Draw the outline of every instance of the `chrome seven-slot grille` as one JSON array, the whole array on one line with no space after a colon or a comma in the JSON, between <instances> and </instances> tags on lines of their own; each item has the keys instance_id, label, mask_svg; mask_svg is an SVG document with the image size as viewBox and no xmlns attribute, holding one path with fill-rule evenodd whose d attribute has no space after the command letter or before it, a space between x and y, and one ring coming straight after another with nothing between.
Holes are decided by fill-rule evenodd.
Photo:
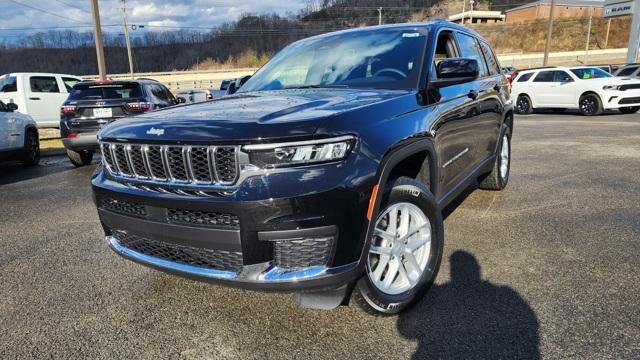
<instances>
[{"instance_id":1,"label":"chrome seven-slot grille","mask_svg":"<svg viewBox=\"0 0 640 360\"><path fill-rule=\"evenodd\" d=\"M177 145L149 145L101 142L100 146L105 164L109 172L114 175L141 180L174 182L186 184L211 185L233 185L238 177L238 148L234 146Z\"/></svg>"}]
</instances>

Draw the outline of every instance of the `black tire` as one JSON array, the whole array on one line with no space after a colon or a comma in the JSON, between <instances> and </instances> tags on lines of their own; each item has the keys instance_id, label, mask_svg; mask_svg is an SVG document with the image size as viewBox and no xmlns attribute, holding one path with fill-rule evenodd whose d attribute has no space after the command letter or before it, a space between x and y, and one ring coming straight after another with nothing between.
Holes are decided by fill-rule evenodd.
<instances>
[{"instance_id":1,"label":"black tire","mask_svg":"<svg viewBox=\"0 0 640 360\"><path fill-rule=\"evenodd\" d=\"M507 186L510 172L511 156L511 148L510 144L511 138L511 132L509 128L506 128L500 138L500 144L492 170L485 178L483 178L479 185L479 189L497 191L502 190ZM502 168L505 161L503 154L503 150L506 144L507 151L506 164L506 173L503 173Z\"/></svg>"},{"instance_id":2,"label":"black tire","mask_svg":"<svg viewBox=\"0 0 640 360\"><path fill-rule=\"evenodd\" d=\"M516 102L515 111L517 114L524 115L532 114L534 110L533 105L532 107L531 99L526 95L519 95Z\"/></svg>"},{"instance_id":3,"label":"black tire","mask_svg":"<svg viewBox=\"0 0 640 360\"><path fill-rule=\"evenodd\" d=\"M602 102L599 97L599 96L593 93L589 93L580 97L579 104L579 108L582 115L587 116L596 116L602 114L603 110Z\"/></svg>"},{"instance_id":4,"label":"black tire","mask_svg":"<svg viewBox=\"0 0 640 360\"><path fill-rule=\"evenodd\" d=\"M622 107L618 109L620 110L619 111L624 114L632 114L638 112L639 109L640 111L640 107Z\"/></svg>"},{"instance_id":5,"label":"black tire","mask_svg":"<svg viewBox=\"0 0 640 360\"><path fill-rule=\"evenodd\" d=\"M367 264L367 272L358 281L352 294L353 300L367 313L378 316L392 315L397 314L413 305L422 298L433 283L437 275L440 265L442 255L444 238L444 229L442 215L432 194L423 184L411 178L401 177L385 185L385 192L380 212L375 220L374 227L381 215L392 205L402 203L408 203L418 208L429 221L431 229L430 251L426 259L426 265L412 287L403 292L392 295L381 291L373 283L368 274L370 264ZM403 254L399 261L405 261Z\"/></svg>"},{"instance_id":6,"label":"black tire","mask_svg":"<svg viewBox=\"0 0 640 360\"><path fill-rule=\"evenodd\" d=\"M80 167L90 165L92 161L93 157L93 151L84 150L80 151L76 151L67 149L67 154L70 161L75 167Z\"/></svg>"},{"instance_id":7,"label":"black tire","mask_svg":"<svg viewBox=\"0 0 640 360\"><path fill-rule=\"evenodd\" d=\"M33 166L38 165L40 160L40 156L39 137L37 132L33 130L28 130L25 135L25 142L24 147L23 154L20 160L23 166Z\"/></svg>"}]
</instances>

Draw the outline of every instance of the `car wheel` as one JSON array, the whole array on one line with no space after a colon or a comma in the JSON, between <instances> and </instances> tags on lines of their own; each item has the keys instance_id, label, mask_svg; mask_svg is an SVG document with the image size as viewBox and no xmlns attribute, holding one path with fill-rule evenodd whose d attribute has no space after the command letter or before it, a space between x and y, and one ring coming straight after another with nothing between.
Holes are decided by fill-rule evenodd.
<instances>
[{"instance_id":1,"label":"car wheel","mask_svg":"<svg viewBox=\"0 0 640 360\"><path fill-rule=\"evenodd\" d=\"M509 178L510 170L511 148L510 144L511 134L510 130L508 127L503 133L500 143L500 147L494 163L493 170L479 183L479 188L486 190L502 190L507 186Z\"/></svg>"},{"instance_id":2,"label":"car wheel","mask_svg":"<svg viewBox=\"0 0 640 360\"><path fill-rule=\"evenodd\" d=\"M39 164L40 158L40 153L39 138L37 132L33 131L27 131L25 139L25 146L21 160L21 163L25 166L34 166Z\"/></svg>"},{"instance_id":3,"label":"car wheel","mask_svg":"<svg viewBox=\"0 0 640 360\"><path fill-rule=\"evenodd\" d=\"M620 110L619 111L624 114L629 114L636 113L639 109L640 111L640 107L622 107L618 109Z\"/></svg>"},{"instance_id":4,"label":"car wheel","mask_svg":"<svg viewBox=\"0 0 640 360\"><path fill-rule=\"evenodd\" d=\"M374 315L390 315L399 313L420 300L435 280L441 262L444 235L442 215L432 194L422 183L410 178L401 177L387 185L388 191L383 198L382 208L374 223L375 229L369 244L369 250L367 256L366 274L357 282L353 296L355 302L367 312Z\"/></svg>"},{"instance_id":5,"label":"car wheel","mask_svg":"<svg viewBox=\"0 0 640 360\"><path fill-rule=\"evenodd\" d=\"M69 159L74 166L79 167L90 165L93 158L93 151L84 150L80 151L75 151L67 149L67 154Z\"/></svg>"},{"instance_id":6,"label":"car wheel","mask_svg":"<svg viewBox=\"0 0 640 360\"><path fill-rule=\"evenodd\" d=\"M517 114L525 115L533 113L533 107L530 98L526 95L521 95L517 98L515 110Z\"/></svg>"},{"instance_id":7,"label":"car wheel","mask_svg":"<svg viewBox=\"0 0 640 360\"><path fill-rule=\"evenodd\" d=\"M593 116L600 115L603 111L602 104L598 95L594 94L586 94L581 97L579 101L579 107L582 114L586 116Z\"/></svg>"}]
</instances>

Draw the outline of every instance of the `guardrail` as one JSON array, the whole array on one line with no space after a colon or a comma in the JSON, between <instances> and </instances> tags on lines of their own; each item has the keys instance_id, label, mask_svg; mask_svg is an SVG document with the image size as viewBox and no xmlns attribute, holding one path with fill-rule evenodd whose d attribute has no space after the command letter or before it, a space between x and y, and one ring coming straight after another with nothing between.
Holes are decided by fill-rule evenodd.
<instances>
[{"instance_id":1,"label":"guardrail","mask_svg":"<svg viewBox=\"0 0 640 360\"><path fill-rule=\"evenodd\" d=\"M190 71L159 72L149 73L135 73L134 78L150 78L162 82L174 92L193 89L218 89L222 80L235 78L253 74L258 68L232 68L225 69ZM623 63L626 56L627 48L611 49L583 51L556 52L549 54L549 65L571 65L601 63ZM541 66L544 57L543 53L512 53L497 55L502 65L509 65L521 68ZM118 80L131 79L130 74L115 74L109 75L110 79ZM92 76L85 76L86 79L98 79L97 75Z\"/></svg>"}]
</instances>

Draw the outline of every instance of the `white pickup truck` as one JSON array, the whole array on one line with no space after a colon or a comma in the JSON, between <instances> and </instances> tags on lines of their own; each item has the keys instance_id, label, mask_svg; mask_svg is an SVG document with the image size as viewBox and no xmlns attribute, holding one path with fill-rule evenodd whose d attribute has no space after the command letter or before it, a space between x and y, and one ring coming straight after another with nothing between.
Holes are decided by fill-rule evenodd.
<instances>
[{"instance_id":1,"label":"white pickup truck","mask_svg":"<svg viewBox=\"0 0 640 360\"><path fill-rule=\"evenodd\" d=\"M40 158L40 154L38 130L35 121L28 115L17 112L18 105L11 103L6 104L0 101L0 161L7 160L17 160L21 161L23 165L28 166L38 165Z\"/></svg>"},{"instance_id":2,"label":"white pickup truck","mask_svg":"<svg viewBox=\"0 0 640 360\"><path fill-rule=\"evenodd\" d=\"M73 86L82 79L76 76L63 74L45 73L11 73L0 76L0 102L17 104L19 108L19 112L30 115L36 122L39 128L55 128L59 127L60 117L60 106L66 99Z\"/></svg>"}]
</instances>

